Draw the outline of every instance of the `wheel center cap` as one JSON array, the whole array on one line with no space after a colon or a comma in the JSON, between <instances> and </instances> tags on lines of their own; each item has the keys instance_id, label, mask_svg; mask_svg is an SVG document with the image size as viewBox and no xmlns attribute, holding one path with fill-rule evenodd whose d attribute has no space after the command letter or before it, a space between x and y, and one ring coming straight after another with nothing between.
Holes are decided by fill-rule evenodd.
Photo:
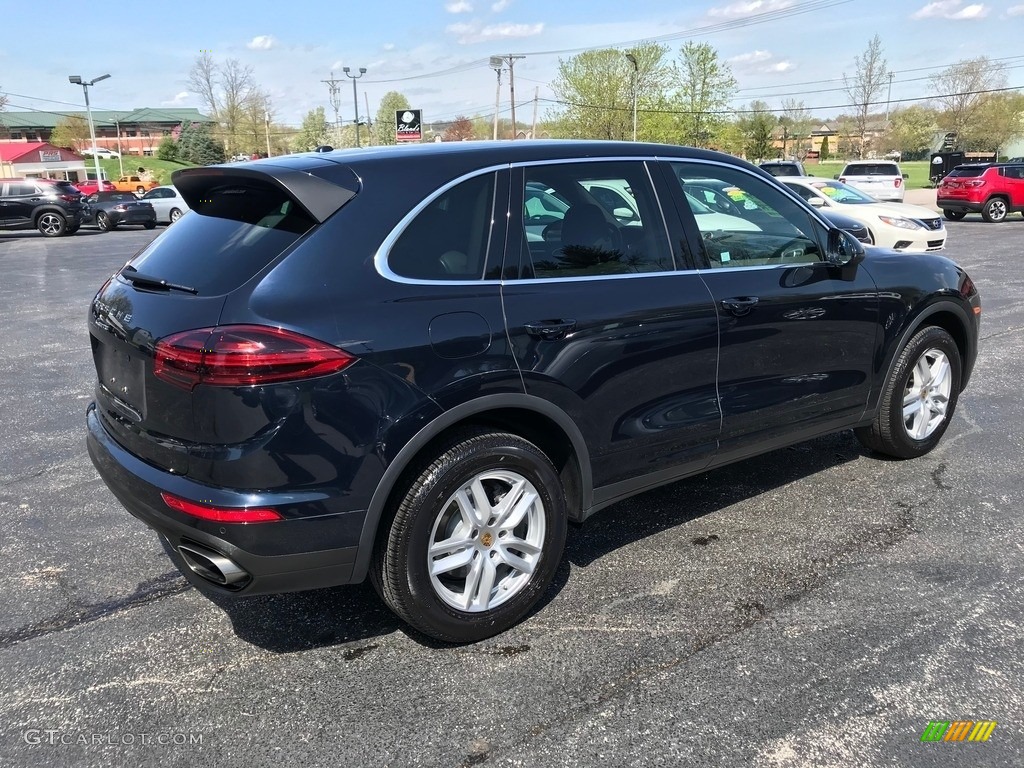
<instances>
[{"instance_id":1,"label":"wheel center cap","mask_svg":"<svg viewBox=\"0 0 1024 768\"><path fill-rule=\"evenodd\" d=\"M481 535L481 542L483 546L487 547L491 547L494 542L494 538L493 534L489 532L486 532Z\"/></svg>"}]
</instances>

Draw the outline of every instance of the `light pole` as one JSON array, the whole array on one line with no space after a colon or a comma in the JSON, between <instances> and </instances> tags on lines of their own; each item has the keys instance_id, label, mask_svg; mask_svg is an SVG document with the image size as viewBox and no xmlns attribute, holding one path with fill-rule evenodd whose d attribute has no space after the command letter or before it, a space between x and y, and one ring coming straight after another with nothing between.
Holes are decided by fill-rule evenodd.
<instances>
[{"instance_id":1,"label":"light pole","mask_svg":"<svg viewBox=\"0 0 1024 768\"><path fill-rule=\"evenodd\" d=\"M95 132L91 111L88 88L105 79L109 78L111 74L104 74L86 83L80 75L72 75L68 77L71 84L80 84L83 88L90 132L96 176L97 188L102 190L101 177L102 179L98 156L95 150L97 150Z\"/></svg>"},{"instance_id":2,"label":"light pole","mask_svg":"<svg viewBox=\"0 0 1024 768\"><path fill-rule=\"evenodd\" d=\"M632 138L633 142L637 142L637 96L638 74L638 63L634 54L626 52L625 57L629 61L633 68L632 87Z\"/></svg>"},{"instance_id":3,"label":"light pole","mask_svg":"<svg viewBox=\"0 0 1024 768\"><path fill-rule=\"evenodd\" d=\"M356 144L357 148L361 146L360 142L359 123L358 110L357 79L367 72L366 68L360 67L357 75L352 74L349 67L344 67L343 72L353 81L354 114L354 118L356 137Z\"/></svg>"},{"instance_id":4,"label":"light pole","mask_svg":"<svg viewBox=\"0 0 1024 768\"><path fill-rule=\"evenodd\" d=\"M501 85L501 75L505 61L503 57L490 56L490 66L496 71L497 77L497 83L495 109L493 123L493 140L498 140L498 128Z\"/></svg>"}]
</instances>

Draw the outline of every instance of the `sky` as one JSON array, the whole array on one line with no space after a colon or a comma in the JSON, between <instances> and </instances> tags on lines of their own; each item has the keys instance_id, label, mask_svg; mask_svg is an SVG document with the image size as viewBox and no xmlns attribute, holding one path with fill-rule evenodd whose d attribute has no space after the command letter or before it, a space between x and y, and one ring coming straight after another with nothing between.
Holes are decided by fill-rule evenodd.
<instances>
[{"instance_id":1,"label":"sky","mask_svg":"<svg viewBox=\"0 0 1024 768\"><path fill-rule=\"evenodd\" d=\"M298 126L308 111L322 105L332 118L327 78L341 78L341 121L353 120L353 88L341 68L368 69L357 85L360 114L366 115L366 98L375 117L380 98L391 89L404 93L427 122L450 120L458 115L493 114L497 76L487 63L490 55L525 54L515 65L517 116L522 123L531 118L536 93L541 119L553 106L550 85L560 61L588 48L626 48L637 41L656 40L669 46L673 57L687 40L710 43L730 65L739 87L733 107L761 99L778 108L784 98L801 100L821 119L843 112L842 75L854 73L854 61L877 32L893 79L891 94L893 108L928 95L928 76L957 61L982 55L1004 60L1009 87L1024 87L1024 1L934 0L587 0L569 3L534 0L433 0L369 2L248 0L244 3L179 0L106 5L69 0L49 0L41 11L19 0L0 0L0 91L8 94L9 111L83 109L82 88L68 83L68 74L78 74L88 80L109 72L112 77L89 89L96 109L203 107L199 98L188 90L188 73L198 54L208 50L216 61L235 59L252 69L257 84L271 95L275 122ZM508 75L503 79L502 113L509 114Z\"/></svg>"}]
</instances>

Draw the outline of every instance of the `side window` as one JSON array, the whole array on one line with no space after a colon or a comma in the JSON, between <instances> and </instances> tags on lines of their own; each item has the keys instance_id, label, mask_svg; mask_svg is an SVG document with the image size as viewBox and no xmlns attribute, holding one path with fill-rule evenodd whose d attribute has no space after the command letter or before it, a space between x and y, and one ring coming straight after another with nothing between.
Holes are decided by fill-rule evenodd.
<instances>
[{"instance_id":1,"label":"side window","mask_svg":"<svg viewBox=\"0 0 1024 768\"><path fill-rule=\"evenodd\" d=\"M408 225L395 242L388 255L388 265L395 274L410 278L432 280L478 280L482 278L493 225L492 211L494 203L495 181L494 174L484 174L464 181L433 199Z\"/></svg>"},{"instance_id":2,"label":"side window","mask_svg":"<svg viewBox=\"0 0 1024 768\"><path fill-rule=\"evenodd\" d=\"M681 162L671 164L672 174L679 184L700 233L706 258L711 268L726 268L814 263L824 260L818 237L820 227L805 210L768 182L727 166Z\"/></svg>"},{"instance_id":3,"label":"side window","mask_svg":"<svg viewBox=\"0 0 1024 768\"><path fill-rule=\"evenodd\" d=\"M528 278L582 277L667 271L675 269L672 254L645 162L574 163L534 166L524 169L524 196L522 276Z\"/></svg>"},{"instance_id":4,"label":"side window","mask_svg":"<svg viewBox=\"0 0 1024 768\"><path fill-rule=\"evenodd\" d=\"M20 196L25 197L34 195L38 193L37 189L34 184L20 183L10 183L8 186L8 190L7 194L10 196Z\"/></svg>"}]
</instances>

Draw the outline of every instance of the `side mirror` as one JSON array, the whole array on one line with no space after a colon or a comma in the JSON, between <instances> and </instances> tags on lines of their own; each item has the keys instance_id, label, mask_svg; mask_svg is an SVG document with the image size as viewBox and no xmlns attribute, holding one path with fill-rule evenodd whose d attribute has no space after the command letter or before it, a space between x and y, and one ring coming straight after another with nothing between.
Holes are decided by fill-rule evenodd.
<instances>
[{"instance_id":1,"label":"side mirror","mask_svg":"<svg viewBox=\"0 0 1024 768\"><path fill-rule=\"evenodd\" d=\"M903 175L902 173L902 177L904 180L909 179L909 174L904 173Z\"/></svg>"},{"instance_id":2,"label":"side mirror","mask_svg":"<svg viewBox=\"0 0 1024 768\"><path fill-rule=\"evenodd\" d=\"M822 197L814 196L808 200L811 206L818 208L825 207L825 201Z\"/></svg>"},{"instance_id":3,"label":"side mirror","mask_svg":"<svg viewBox=\"0 0 1024 768\"><path fill-rule=\"evenodd\" d=\"M837 228L829 229L826 253L826 261L832 266L852 266L863 260L865 251L861 243L848 232Z\"/></svg>"},{"instance_id":4,"label":"side mirror","mask_svg":"<svg viewBox=\"0 0 1024 768\"><path fill-rule=\"evenodd\" d=\"M840 175L838 174L836 174L832 177L836 180L838 180L840 177Z\"/></svg>"},{"instance_id":5,"label":"side mirror","mask_svg":"<svg viewBox=\"0 0 1024 768\"><path fill-rule=\"evenodd\" d=\"M614 218L621 220L630 220L635 219L635 214L631 208L627 207L620 207L615 209L612 211Z\"/></svg>"}]
</instances>

